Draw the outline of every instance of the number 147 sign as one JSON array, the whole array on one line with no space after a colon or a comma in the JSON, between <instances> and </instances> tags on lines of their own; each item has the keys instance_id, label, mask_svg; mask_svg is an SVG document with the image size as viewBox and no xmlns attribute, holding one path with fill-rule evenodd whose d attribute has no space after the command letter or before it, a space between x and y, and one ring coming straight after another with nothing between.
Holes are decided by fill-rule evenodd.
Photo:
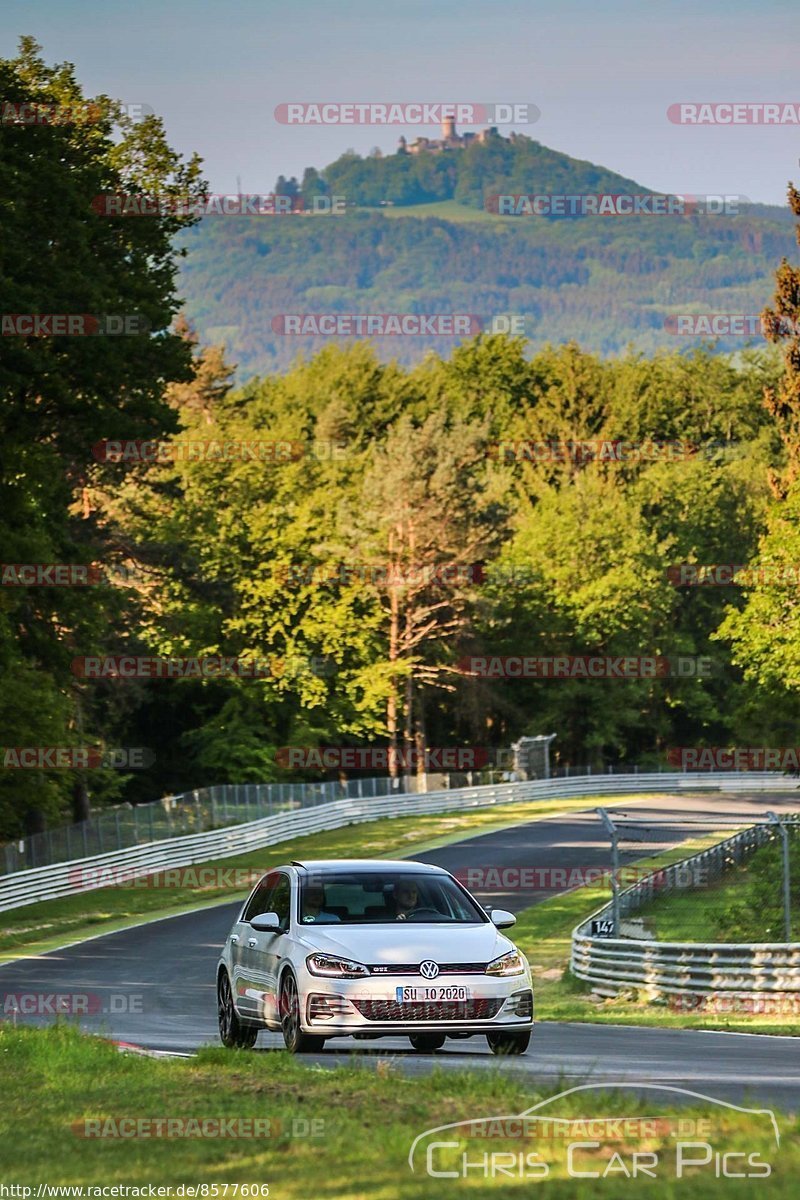
<instances>
[{"instance_id":1,"label":"number 147 sign","mask_svg":"<svg viewBox=\"0 0 800 1200\"><path fill-rule=\"evenodd\" d=\"M592 919L591 928L591 937L614 937L614 927L613 922L610 918Z\"/></svg>"}]
</instances>

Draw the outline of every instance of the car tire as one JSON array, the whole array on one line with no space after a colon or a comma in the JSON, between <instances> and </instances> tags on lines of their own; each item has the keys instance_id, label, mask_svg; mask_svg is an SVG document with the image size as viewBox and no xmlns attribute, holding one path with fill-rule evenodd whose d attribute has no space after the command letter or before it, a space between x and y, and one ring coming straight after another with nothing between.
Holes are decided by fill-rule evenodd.
<instances>
[{"instance_id":1,"label":"car tire","mask_svg":"<svg viewBox=\"0 0 800 1200\"><path fill-rule=\"evenodd\" d=\"M226 970L219 974L217 991L219 1034L223 1045L232 1049L236 1048L249 1049L253 1047L256 1041L259 1031L258 1027L243 1024L235 1010L229 977Z\"/></svg>"},{"instance_id":2,"label":"car tire","mask_svg":"<svg viewBox=\"0 0 800 1200\"><path fill-rule=\"evenodd\" d=\"M440 1049L444 1044L446 1039L445 1035L429 1034L414 1034L409 1036L410 1042L414 1050L424 1053L432 1053Z\"/></svg>"},{"instance_id":3,"label":"car tire","mask_svg":"<svg viewBox=\"0 0 800 1200\"><path fill-rule=\"evenodd\" d=\"M286 1048L290 1053L316 1052L322 1049L325 1041L325 1037L303 1033L300 1027L300 1004L296 980L291 971L287 971L282 978L280 992L280 1006L281 1028Z\"/></svg>"},{"instance_id":4,"label":"car tire","mask_svg":"<svg viewBox=\"0 0 800 1200\"><path fill-rule=\"evenodd\" d=\"M487 1042L493 1054L503 1056L522 1055L527 1051L531 1036L530 1030L523 1032L501 1032L487 1034Z\"/></svg>"}]
</instances>

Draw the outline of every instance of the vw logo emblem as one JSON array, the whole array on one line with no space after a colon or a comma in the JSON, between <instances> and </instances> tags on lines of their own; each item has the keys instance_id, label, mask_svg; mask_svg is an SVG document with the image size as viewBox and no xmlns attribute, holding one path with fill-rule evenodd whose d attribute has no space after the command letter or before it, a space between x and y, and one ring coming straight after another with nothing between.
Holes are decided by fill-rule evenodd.
<instances>
[{"instance_id":1,"label":"vw logo emblem","mask_svg":"<svg viewBox=\"0 0 800 1200\"><path fill-rule=\"evenodd\" d=\"M431 960L425 960L420 965L420 974L425 978L430 980L437 977L440 969L437 963Z\"/></svg>"}]
</instances>

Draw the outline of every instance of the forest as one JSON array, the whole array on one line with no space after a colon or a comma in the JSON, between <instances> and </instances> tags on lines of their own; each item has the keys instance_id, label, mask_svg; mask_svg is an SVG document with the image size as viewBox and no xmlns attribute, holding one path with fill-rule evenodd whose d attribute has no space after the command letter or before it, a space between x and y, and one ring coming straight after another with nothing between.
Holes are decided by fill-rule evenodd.
<instances>
[{"instance_id":1,"label":"forest","mask_svg":"<svg viewBox=\"0 0 800 1200\"><path fill-rule=\"evenodd\" d=\"M5 336L0 360L3 582L0 597L4 769L0 775L0 835L9 839L119 800L142 801L201 784L322 777L288 752L303 747L472 747L495 753L523 735L554 732L557 763L666 765L677 747L786 746L796 738L800 676L800 605L790 571L761 570L800 564L800 360L797 270L771 245L774 301L765 319L767 340L729 356L707 346L603 357L573 340L533 348L524 339L485 333L416 362L386 361L366 342L326 346L283 370L239 380L228 349L199 337L181 310L178 273L197 233L188 217L168 215L115 223L96 216L90 200L102 192L203 194L200 163L173 154L157 116L132 125L101 96L102 118L83 124L0 127L2 194L18 201L0 206L0 271L4 313L137 313L154 333L105 338ZM16 60L0 62L2 93L14 100L79 105L83 94L69 69L48 67L28 39ZM620 675L476 670L476 660L654 660L658 668ZM23 770L20 747L91 749L93 757L44 758ZM113 753L128 746L146 751L140 765ZM508 269L525 274L508 246ZM790 208L800 218L800 197L791 189Z\"/></svg>"}]
</instances>

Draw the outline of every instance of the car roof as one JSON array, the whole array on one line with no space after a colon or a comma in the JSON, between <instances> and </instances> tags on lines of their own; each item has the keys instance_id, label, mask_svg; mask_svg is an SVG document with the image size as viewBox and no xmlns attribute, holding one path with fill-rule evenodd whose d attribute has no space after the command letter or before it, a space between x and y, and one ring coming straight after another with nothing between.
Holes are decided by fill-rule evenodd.
<instances>
[{"instance_id":1,"label":"car roof","mask_svg":"<svg viewBox=\"0 0 800 1200\"><path fill-rule=\"evenodd\" d=\"M332 873L351 870L366 872L421 872L435 874L448 874L444 868L435 865L406 860L338 859L340 860L293 860L290 866L315 873Z\"/></svg>"}]
</instances>

